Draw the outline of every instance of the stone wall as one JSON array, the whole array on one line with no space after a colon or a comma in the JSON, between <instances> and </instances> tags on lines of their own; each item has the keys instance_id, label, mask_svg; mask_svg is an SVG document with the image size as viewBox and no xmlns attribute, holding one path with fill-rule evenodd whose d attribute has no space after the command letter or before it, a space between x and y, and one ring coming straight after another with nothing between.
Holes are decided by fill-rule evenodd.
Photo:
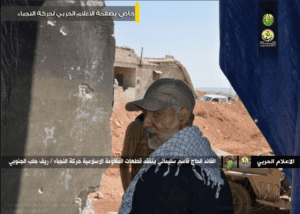
<instances>
[{"instance_id":1,"label":"stone wall","mask_svg":"<svg viewBox=\"0 0 300 214\"><path fill-rule=\"evenodd\" d=\"M138 77L136 77L140 79L140 84L137 86L136 99L142 99L148 87L154 82L153 79L153 71L156 70L161 71L162 73L159 78L172 78L184 80L184 77L180 71L179 67L177 65L173 64L163 64L161 65L143 65L143 66L139 68Z\"/></svg>"},{"instance_id":2,"label":"stone wall","mask_svg":"<svg viewBox=\"0 0 300 214\"><path fill-rule=\"evenodd\" d=\"M115 86L114 89L114 103L117 104L121 102L128 102L132 101L136 99L136 89L133 87L131 87L127 88L124 92L123 87L117 86Z\"/></svg>"}]
</instances>

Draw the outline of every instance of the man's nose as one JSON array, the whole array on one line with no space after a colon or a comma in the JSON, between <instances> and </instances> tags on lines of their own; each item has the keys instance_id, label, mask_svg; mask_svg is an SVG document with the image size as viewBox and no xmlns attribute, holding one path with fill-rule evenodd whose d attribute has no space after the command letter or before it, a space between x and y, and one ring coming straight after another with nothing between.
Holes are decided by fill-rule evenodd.
<instances>
[{"instance_id":1,"label":"man's nose","mask_svg":"<svg viewBox=\"0 0 300 214\"><path fill-rule=\"evenodd\" d=\"M143 128L150 128L152 123L151 122L151 117L149 113L147 114L145 114L143 122L142 126L143 124Z\"/></svg>"}]
</instances>

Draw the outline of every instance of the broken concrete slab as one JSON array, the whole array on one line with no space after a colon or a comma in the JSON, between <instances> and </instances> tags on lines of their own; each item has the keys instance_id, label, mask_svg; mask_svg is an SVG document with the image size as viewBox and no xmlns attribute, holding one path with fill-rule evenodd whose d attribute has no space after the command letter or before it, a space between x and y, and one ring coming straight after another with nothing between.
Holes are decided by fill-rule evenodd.
<instances>
[{"instance_id":1,"label":"broken concrete slab","mask_svg":"<svg viewBox=\"0 0 300 214\"><path fill-rule=\"evenodd\" d=\"M24 23L26 27L19 27L18 34L10 35L5 35L8 43L18 44L19 56L14 59L18 64L10 64L6 71L14 70L10 88L9 103L7 108L8 116L5 121L1 119L1 156L110 156L111 150L111 129L109 123L113 106L113 68L115 53L114 25L112 19L104 21L61 21L53 19L46 21ZM20 169L1 169L1 176L1 213L62 213L66 214L80 213L86 206L88 193L98 191L105 168L84 169L68 168L61 169L29 168ZM73 1L72 6L80 6L87 11L90 4L95 7L95 1L77 1ZM54 1L60 6L68 6L69 3ZM53 1L48 0L42 5L41 10ZM99 1L99 11L104 7L104 1ZM14 43L15 37L19 38L18 43Z\"/></svg>"}]
</instances>

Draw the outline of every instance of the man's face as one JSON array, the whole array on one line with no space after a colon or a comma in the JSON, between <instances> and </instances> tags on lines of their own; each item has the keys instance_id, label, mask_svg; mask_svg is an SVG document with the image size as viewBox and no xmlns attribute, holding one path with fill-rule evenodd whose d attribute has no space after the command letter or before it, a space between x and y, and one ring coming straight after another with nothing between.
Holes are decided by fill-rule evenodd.
<instances>
[{"instance_id":1,"label":"man's face","mask_svg":"<svg viewBox=\"0 0 300 214\"><path fill-rule=\"evenodd\" d=\"M156 145L159 146L161 145L174 135L174 134L180 130L180 122L178 118L178 116L176 116L174 106L158 111L149 111L145 110L144 112L145 118L144 116L143 126L146 130L148 134L148 137L153 140Z\"/></svg>"}]
</instances>

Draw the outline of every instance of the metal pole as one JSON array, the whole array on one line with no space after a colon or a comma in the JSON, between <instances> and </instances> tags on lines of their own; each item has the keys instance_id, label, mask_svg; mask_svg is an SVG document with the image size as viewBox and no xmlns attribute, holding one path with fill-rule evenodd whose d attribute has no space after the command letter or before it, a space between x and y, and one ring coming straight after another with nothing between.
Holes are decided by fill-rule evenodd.
<instances>
[{"instance_id":1,"label":"metal pole","mask_svg":"<svg viewBox=\"0 0 300 214\"><path fill-rule=\"evenodd\" d=\"M141 52L140 65L142 62L142 58L143 52L143 48L142 46Z\"/></svg>"}]
</instances>

